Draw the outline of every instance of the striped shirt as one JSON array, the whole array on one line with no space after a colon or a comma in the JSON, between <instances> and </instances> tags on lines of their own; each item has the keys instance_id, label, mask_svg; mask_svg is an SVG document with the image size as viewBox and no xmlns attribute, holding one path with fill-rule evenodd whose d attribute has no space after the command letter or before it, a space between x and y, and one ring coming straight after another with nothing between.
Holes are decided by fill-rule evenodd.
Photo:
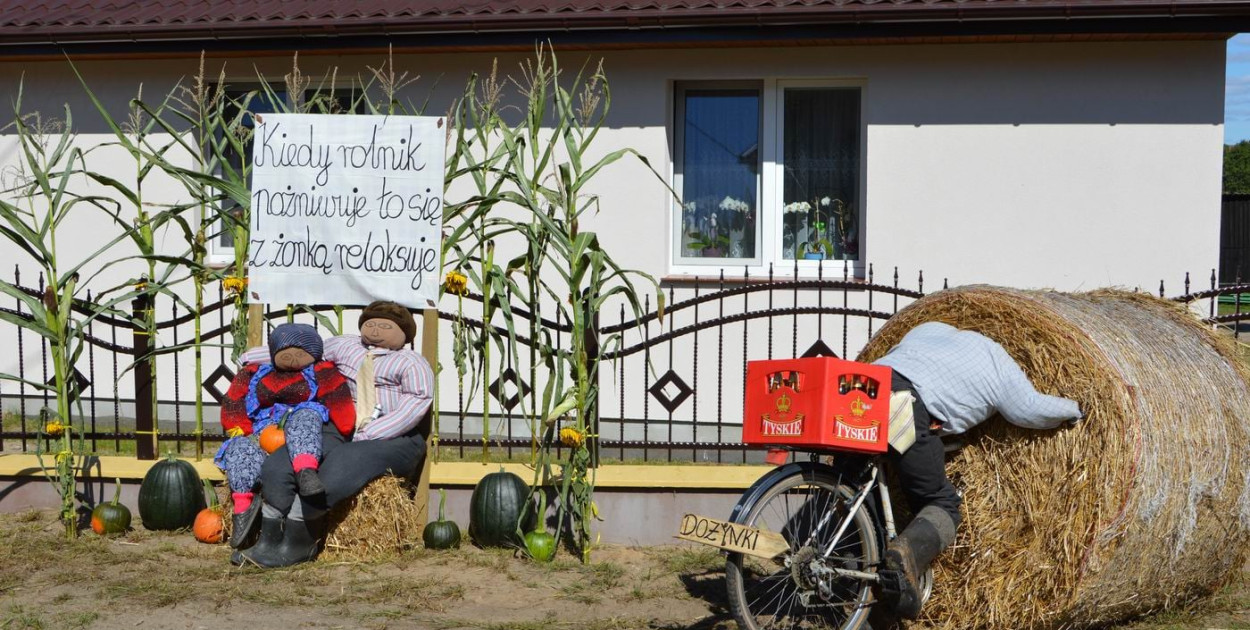
<instances>
[{"instance_id":1,"label":"striped shirt","mask_svg":"<svg viewBox=\"0 0 1250 630\"><path fill-rule=\"evenodd\" d=\"M355 433L353 441L376 440L392 438L406 433L416 426L432 406L434 378L432 370L424 357L410 349L391 350L366 347L358 335L340 335L326 340L322 359L334 362L339 371L347 380L354 400L356 396L356 377L368 352L374 355L374 379L381 412L380 416ZM242 364L268 363L270 359L268 347L257 347L247 351L239 358Z\"/></svg>"},{"instance_id":2,"label":"striped shirt","mask_svg":"<svg viewBox=\"0 0 1250 630\"><path fill-rule=\"evenodd\" d=\"M1082 418L1078 404L1070 399L1038 393L1019 366L999 344L976 332L960 330L944 323L928 322L915 327L892 349L874 363L890 367L911 381L919 398L932 416L943 423L939 434L961 434L999 412L1010 423L1026 428L1041 429L1055 428L1063 422Z\"/></svg>"}]
</instances>

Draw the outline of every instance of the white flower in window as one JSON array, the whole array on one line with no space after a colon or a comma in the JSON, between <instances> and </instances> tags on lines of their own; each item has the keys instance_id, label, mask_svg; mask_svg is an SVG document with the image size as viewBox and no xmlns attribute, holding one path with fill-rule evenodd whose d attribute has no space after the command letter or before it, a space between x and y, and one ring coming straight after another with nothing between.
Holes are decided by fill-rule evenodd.
<instances>
[{"instance_id":1,"label":"white flower in window","mask_svg":"<svg viewBox=\"0 0 1250 630\"><path fill-rule=\"evenodd\" d=\"M803 213L810 212L811 206L807 201L797 201L783 206L783 214Z\"/></svg>"},{"instance_id":2,"label":"white flower in window","mask_svg":"<svg viewBox=\"0 0 1250 630\"><path fill-rule=\"evenodd\" d=\"M820 198L820 205L823 206L828 207L831 203L831 198L827 196Z\"/></svg>"},{"instance_id":3,"label":"white flower in window","mask_svg":"<svg viewBox=\"0 0 1250 630\"><path fill-rule=\"evenodd\" d=\"M726 196L719 204L720 209L724 210L737 212L745 214L749 211L750 207L746 202L729 196Z\"/></svg>"}]
</instances>

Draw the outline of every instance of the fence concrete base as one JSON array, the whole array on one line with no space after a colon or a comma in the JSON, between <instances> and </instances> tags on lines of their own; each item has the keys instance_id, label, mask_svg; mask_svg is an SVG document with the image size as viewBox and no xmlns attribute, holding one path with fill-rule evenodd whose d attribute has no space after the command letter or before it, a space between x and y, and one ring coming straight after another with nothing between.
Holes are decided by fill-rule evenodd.
<instances>
[{"instance_id":1,"label":"fence concrete base","mask_svg":"<svg viewBox=\"0 0 1250 630\"><path fill-rule=\"evenodd\" d=\"M671 544L683 514L690 513L727 518L741 493L770 468L761 466L613 465L597 469L596 502L603 519L593 527L605 543L640 545ZM32 509L56 509L60 498L42 473L34 455L0 455L0 512L14 513ZM126 457L100 457L89 460L85 471L79 477L80 502L88 507L111 499L115 477L123 479L121 501L131 508L136 517L139 482L153 462ZM431 488L447 488L447 515L467 531L470 498L473 488L483 475L505 468L530 483L534 472L519 464L489 465L466 462L443 462L432 465ZM221 480L221 474L208 460L193 463L205 479Z\"/></svg>"}]
</instances>

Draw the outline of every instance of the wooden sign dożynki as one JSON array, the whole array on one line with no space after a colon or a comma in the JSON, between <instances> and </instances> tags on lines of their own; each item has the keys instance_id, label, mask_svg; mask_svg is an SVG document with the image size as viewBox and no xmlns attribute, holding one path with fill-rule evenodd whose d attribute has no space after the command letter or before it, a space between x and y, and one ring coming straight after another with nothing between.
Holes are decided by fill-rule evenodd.
<instances>
[{"instance_id":1,"label":"wooden sign do\u017cynki","mask_svg":"<svg viewBox=\"0 0 1250 630\"><path fill-rule=\"evenodd\" d=\"M790 550L790 545L781 534L743 525L692 514L685 514L682 519L677 538L716 547L727 550L770 559Z\"/></svg>"}]
</instances>

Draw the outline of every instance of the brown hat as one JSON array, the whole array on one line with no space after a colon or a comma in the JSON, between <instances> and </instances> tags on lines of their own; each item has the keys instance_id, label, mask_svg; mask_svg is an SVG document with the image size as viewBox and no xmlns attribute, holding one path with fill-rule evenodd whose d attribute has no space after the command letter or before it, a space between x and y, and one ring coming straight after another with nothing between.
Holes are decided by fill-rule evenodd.
<instances>
[{"instance_id":1,"label":"brown hat","mask_svg":"<svg viewBox=\"0 0 1250 630\"><path fill-rule=\"evenodd\" d=\"M395 323L405 335L405 343L411 343L415 337L416 331L415 319L407 308L397 303L390 301L375 301L366 307L359 318L358 327L362 327L367 320L379 318L388 320Z\"/></svg>"}]
</instances>

